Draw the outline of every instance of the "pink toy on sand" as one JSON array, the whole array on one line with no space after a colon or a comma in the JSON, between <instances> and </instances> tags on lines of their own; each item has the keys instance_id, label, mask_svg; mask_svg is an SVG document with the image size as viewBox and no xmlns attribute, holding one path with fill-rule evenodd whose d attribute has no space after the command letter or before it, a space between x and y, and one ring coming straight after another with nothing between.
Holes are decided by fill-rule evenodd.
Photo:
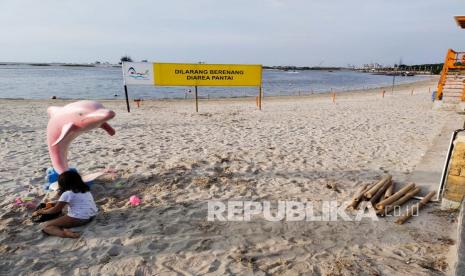
<instances>
[{"instance_id":1,"label":"pink toy on sand","mask_svg":"<svg viewBox=\"0 0 465 276\"><path fill-rule=\"evenodd\" d=\"M29 197L21 198L19 197L15 199L15 205L18 206L25 206L26 208L33 209L36 207L36 204L34 199Z\"/></svg>"},{"instance_id":2,"label":"pink toy on sand","mask_svg":"<svg viewBox=\"0 0 465 276\"><path fill-rule=\"evenodd\" d=\"M15 203L18 207L19 206L23 204L23 200L22 202L21 198L17 198L15 199Z\"/></svg>"},{"instance_id":3,"label":"pink toy on sand","mask_svg":"<svg viewBox=\"0 0 465 276\"><path fill-rule=\"evenodd\" d=\"M137 206L141 204L141 202L140 198L134 195L130 197L129 202L132 206Z\"/></svg>"}]
</instances>

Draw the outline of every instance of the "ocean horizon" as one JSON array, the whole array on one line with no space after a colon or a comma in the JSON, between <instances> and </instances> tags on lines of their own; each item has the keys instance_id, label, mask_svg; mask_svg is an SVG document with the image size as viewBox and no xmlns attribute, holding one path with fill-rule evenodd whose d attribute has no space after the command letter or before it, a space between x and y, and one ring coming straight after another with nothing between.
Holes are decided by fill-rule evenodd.
<instances>
[{"instance_id":1,"label":"ocean horizon","mask_svg":"<svg viewBox=\"0 0 465 276\"><path fill-rule=\"evenodd\" d=\"M0 98L7 99L48 99L54 96L63 99L124 99L123 80L121 68L108 66L88 67L51 65L47 66L36 66L23 64L19 65L4 64L0 66ZM262 79L264 96L283 96L329 92L331 91L340 92L383 87L392 85L393 77L384 75L376 75L348 70L315 70L285 71L269 69L264 69ZM130 98L155 99L180 99L193 97L194 87L133 86L128 86ZM198 87L199 97L218 98L227 98L257 96L257 87ZM395 76L395 84L401 84L430 79L431 75L420 75L416 76Z\"/></svg>"}]
</instances>

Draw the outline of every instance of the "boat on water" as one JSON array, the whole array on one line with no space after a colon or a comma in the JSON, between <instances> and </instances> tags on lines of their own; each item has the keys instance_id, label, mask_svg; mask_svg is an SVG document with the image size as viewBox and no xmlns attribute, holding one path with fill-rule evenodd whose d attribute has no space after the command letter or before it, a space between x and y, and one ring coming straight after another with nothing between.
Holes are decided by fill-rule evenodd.
<instances>
[{"instance_id":1,"label":"boat on water","mask_svg":"<svg viewBox=\"0 0 465 276\"><path fill-rule=\"evenodd\" d=\"M412 72L406 71L407 72L402 72L402 74L400 75L405 76L414 76L416 75Z\"/></svg>"}]
</instances>

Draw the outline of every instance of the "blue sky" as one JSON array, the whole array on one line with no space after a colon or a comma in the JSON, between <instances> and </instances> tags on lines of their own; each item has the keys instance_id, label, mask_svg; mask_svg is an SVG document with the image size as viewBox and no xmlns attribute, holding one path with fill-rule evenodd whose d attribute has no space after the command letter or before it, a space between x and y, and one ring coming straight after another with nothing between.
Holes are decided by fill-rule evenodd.
<instances>
[{"instance_id":1,"label":"blue sky","mask_svg":"<svg viewBox=\"0 0 465 276\"><path fill-rule=\"evenodd\" d=\"M457 28L453 15L465 15L465 2L461 0L257 0L175 0L165 1L131 0L79 0L0 0L0 61L37 62L85 62L104 61L115 62L126 53L136 60L147 59L151 61L226 63L257 63L268 65L344 66L348 64L356 65L373 62L392 64L402 59L405 64L442 62L448 48L465 51L465 31Z\"/></svg>"}]
</instances>

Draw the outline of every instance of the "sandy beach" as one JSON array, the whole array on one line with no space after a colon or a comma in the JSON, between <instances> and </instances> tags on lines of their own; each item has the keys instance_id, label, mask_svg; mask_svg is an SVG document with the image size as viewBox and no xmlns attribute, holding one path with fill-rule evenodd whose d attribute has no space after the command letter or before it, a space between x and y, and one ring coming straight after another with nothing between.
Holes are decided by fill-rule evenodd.
<instances>
[{"instance_id":1,"label":"sandy beach","mask_svg":"<svg viewBox=\"0 0 465 276\"><path fill-rule=\"evenodd\" d=\"M438 211L438 204L432 204L405 225L397 225L392 217L356 222L333 221L325 222L269 222L259 216L248 222L207 222L207 201L239 200L276 202L280 200L310 201L316 204L326 200L348 201L362 185L375 182L384 174L391 174L396 184L402 186L447 122L464 119L454 112L432 110L430 89L434 90L437 79L399 86L392 94L388 89L383 99L379 90L338 94L334 104L329 94L288 97L264 97L262 112L256 109L254 99L201 100L198 114L192 100L143 101L140 108L133 107L128 115L124 101L101 101L118 115L110 122L117 134L111 137L102 130L95 130L77 138L70 148L70 164L85 175L108 167L116 171L97 180L91 190L101 212L91 224L75 229L83 234L78 240L47 237L40 232L40 226L30 221L31 210L13 205L16 197L42 199L45 170L51 166L46 143L47 106L64 105L70 101L52 100L0 100L0 210L0 274L25 275L264 275L272 274L299 275L447 275L451 268L450 252L454 244L456 223L451 223L450 215ZM138 195L143 203L136 208L127 204L130 195Z\"/></svg>"}]
</instances>

